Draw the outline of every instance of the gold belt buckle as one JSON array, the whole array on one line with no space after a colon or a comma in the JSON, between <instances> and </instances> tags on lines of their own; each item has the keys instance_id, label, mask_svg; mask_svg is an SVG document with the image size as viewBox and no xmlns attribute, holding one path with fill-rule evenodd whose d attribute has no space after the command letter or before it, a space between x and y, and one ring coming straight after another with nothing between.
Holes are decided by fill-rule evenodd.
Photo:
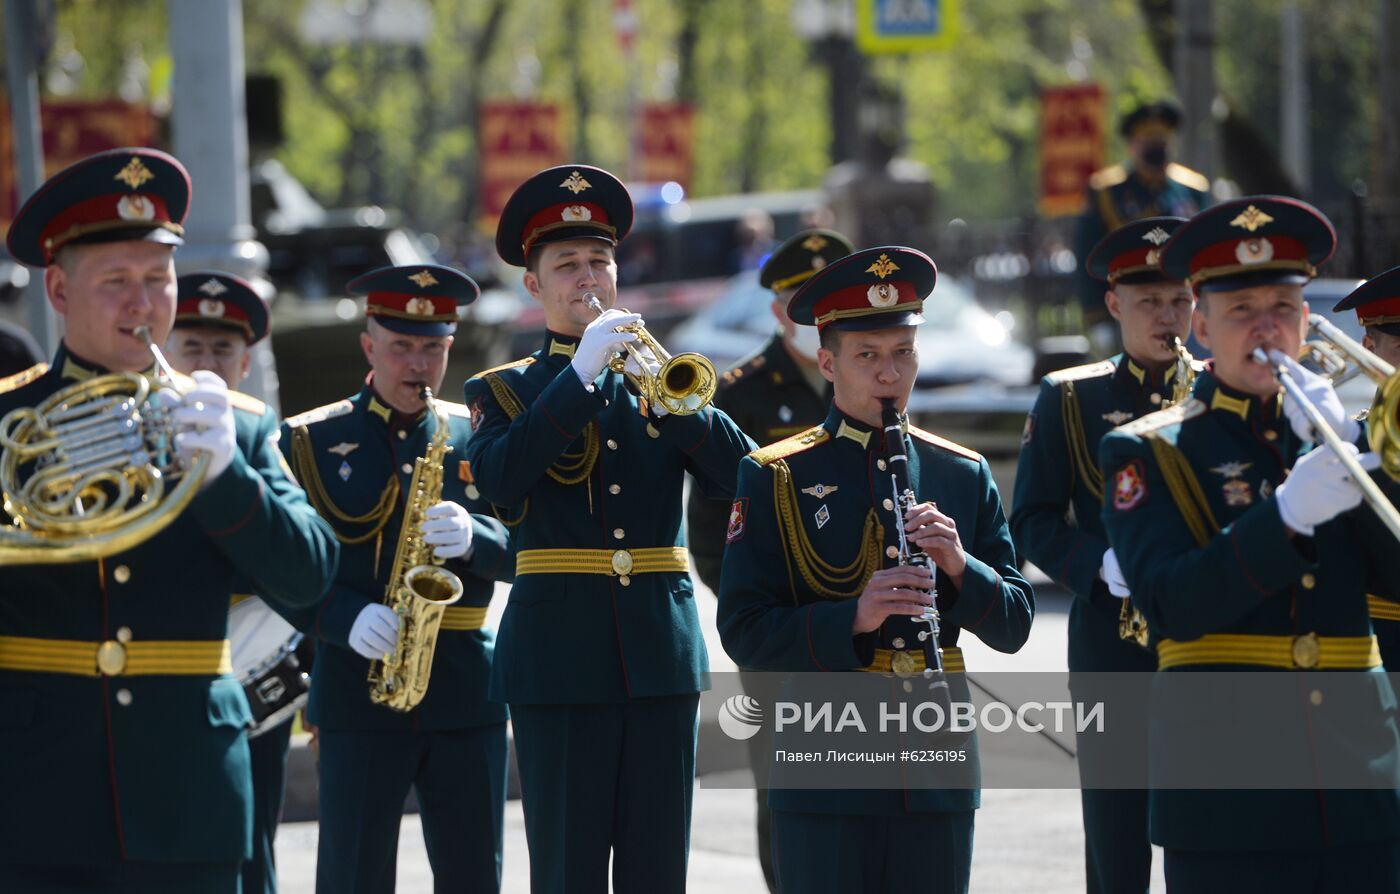
<instances>
[{"instance_id":1,"label":"gold belt buckle","mask_svg":"<svg viewBox=\"0 0 1400 894\"><path fill-rule=\"evenodd\" d=\"M108 640L101 643L97 649L96 658L97 669L104 675L109 676L121 675L127 664L127 651L124 644L116 640Z\"/></svg>"},{"instance_id":2,"label":"gold belt buckle","mask_svg":"<svg viewBox=\"0 0 1400 894\"><path fill-rule=\"evenodd\" d=\"M891 657L891 669L895 675L901 678L909 678L915 674L917 667L916 661L912 653L905 651L895 651Z\"/></svg>"},{"instance_id":3,"label":"gold belt buckle","mask_svg":"<svg viewBox=\"0 0 1400 894\"><path fill-rule=\"evenodd\" d=\"M1294 638L1292 645L1292 659L1295 667L1306 669L1316 668L1320 662L1320 647L1317 634L1309 633Z\"/></svg>"},{"instance_id":4,"label":"gold belt buckle","mask_svg":"<svg viewBox=\"0 0 1400 894\"><path fill-rule=\"evenodd\" d=\"M611 566L613 571L619 578L619 583L623 586L630 586L630 578L634 565L633 558L627 549L619 549L614 552L611 558Z\"/></svg>"}]
</instances>

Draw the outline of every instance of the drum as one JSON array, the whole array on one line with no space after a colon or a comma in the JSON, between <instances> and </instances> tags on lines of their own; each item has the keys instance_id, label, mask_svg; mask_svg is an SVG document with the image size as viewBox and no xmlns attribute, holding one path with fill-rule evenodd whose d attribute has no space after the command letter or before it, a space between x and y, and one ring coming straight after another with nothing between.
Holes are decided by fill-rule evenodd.
<instances>
[{"instance_id":1,"label":"drum","mask_svg":"<svg viewBox=\"0 0 1400 894\"><path fill-rule=\"evenodd\" d=\"M289 719L307 700L310 678L297 651L303 639L303 635L256 596L235 596L229 612L228 635L231 645L233 671L242 684L254 719L248 738L253 738Z\"/></svg>"}]
</instances>

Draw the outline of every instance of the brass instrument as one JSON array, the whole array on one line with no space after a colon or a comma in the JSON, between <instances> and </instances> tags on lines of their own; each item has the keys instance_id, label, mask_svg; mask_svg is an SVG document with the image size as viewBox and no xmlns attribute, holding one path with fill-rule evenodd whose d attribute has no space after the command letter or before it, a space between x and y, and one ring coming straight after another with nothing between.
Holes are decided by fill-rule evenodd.
<instances>
[{"instance_id":1,"label":"brass instrument","mask_svg":"<svg viewBox=\"0 0 1400 894\"><path fill-rule=\"evenodd\" d=\"M1193 357L1178 337L1173 336L1167 344L1177 355L1172 393L1169 399L1163 402L1163 408L1179 404L1189 398L1194 384L1196 372ZM1131 604L1131 597L1120 599L1119 635L1122 640L1131 641L1144 648L1149 648L1149 631L1144 615Z\"/></svg>"},{"instance_id":2,"label":"brass instrument","mask_svg":"<svg viewBox=\"0 0 1400 894\"><path fill-rule=\"evenodd\" d=\"M394 651L370 662L368 677L371 701L400 712L410 711L422 701L427 691L438 634L446 607L458 601L464 592L462 582L455 574L441 567L442 560L433 557L433 548L425 543L420 529L427 510L441 500L444 456L450 451L448 419L437 410L431 389L425 386L420 394L429 412L437 416L437 427L424 455L417 459L406 497L398 545L386 587L385 602L399 617L400 625Z\"/></svg>"},{"instance_id":3,"label":"brass instrument","mask_svg":"<svg viewBox=\"0 0 1400 894\"><path fill-rule=\"evenodd\" d=\"M887 447L889 451L888 462L894 499L894 523L898 536L897 565L925 567L935 574L928 594L934 602L924 607L920 615L910 619L927 627L916 634L922 645L925 661L923 673L933 700L947 710L951 699L940 643L940 617L937 607L937 570L927 553L910 545L905 527L905 516L919 501L909 481L907 449L904 445L904 433L899 414L893 399L882 399L882 423ZM899 445L897 450L889 445Z\"/></svg>"},{"instance_id":4,"label":"brass instrument","mask_svg":"<svg viewBox=\"0 0 1400 894\"><path fill-rule=\"evenodd\" d=\"M85 562L129 550L160 532L179 516L201 487L210 459L202 450L187 467L175 454L173 412L176 405L165 400L146 375L124 372L98 376L64 387L33 407L16 408L0 419L0 491L10 523L0 527L0 566ZM179 393L183 389L145 326L134 331L146 344L169 387Z\"/></svg>"},{"instance_id":5,"label":"brass instrument","mask_svg":"<svg viewBox=\"0 0 1400 894\"><path fill-rule=\"evenodd\" d=\"M1318 316L1310 316L1309 329L1322 341L1309 343L1310 352L1321 357L1328 377L1335 379L1349 361L1378 384L1378 392L1368 417L1368 445L1381 459L1381 466L1392 479L1400 480L1400 444L1397 417L1400 401L1400 377L1393 366L1365 348L1328 321ZM1257 347L1252 354L1254 360L1272 368L1281 385L1303 410L1318 437L1331 448L1358 486L1363 498L1394 537L1400 541L1400 514L1363 467L1346 449L1346 442L1328 423L1316 406L1308 401L1286 367L1273 361L1263 349Z\"/></svg>"},{"instance_id":6,"label":"brass instrument","mask_svg":"<svg viewBox=\"0 0 1400 894\"><path fill-rule=\"evenodd\" d=\"M625 374L648 402L662 407L672 414L679 416L695 414L706 407L713 399L717 384L717 376L713 364L701 354L690 352L672 355L639 323L619 327L618 331L632 332L637 335L637 341L626 345L626 349L642 371L640 376L624 371L625 359L619 354L608 365L615 372ZM601 317L605 310L595 294L590 292L584 296L585 304ZM642 351L644 347L661 366L654 374L649 371L650 358Z\"/></svg>"}]
</instances>

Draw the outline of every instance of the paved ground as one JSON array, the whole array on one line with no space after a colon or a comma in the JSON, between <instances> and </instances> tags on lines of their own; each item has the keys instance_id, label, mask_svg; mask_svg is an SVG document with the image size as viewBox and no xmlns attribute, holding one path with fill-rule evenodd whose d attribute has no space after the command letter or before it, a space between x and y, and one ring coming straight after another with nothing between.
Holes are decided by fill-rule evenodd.
<instances>
[{"instance_id":1,"label":"paved ground","mask_svg":"<svg viewBox=\"0 0 1400 894\"><path fill-rule=\"evenodd\" d=\"M1084 891L1079 796L1076 790L986 790L978 815L971 890L977 894L1035 891L1039 894L1067 894ZM754 796L750 790L714 787L739 779L733 772L704 777L695 794L689 889L694 894L761 894L764 890L753 836ZM1028 644L1015 656L1005 656L964 638L964 652L970 670L1065 670L1065 642L1068 604L1066 595L1042 585L1038 591L1038 612ZM314 821L284 824L276 845L283 891L293 894L313 891L318 827ZM427 894L433 890L418 817L405 816L399 842L399 894ZM507 803L504 892L515 894L528 892L528 865L523 820L518 800ZM697 600L709 638L711 661L716 671L734 669L714 635L714 599L697 580ZM1158 850L1152 891L1164 891ZM505 602L504 586L492 606L498 613Z\"/></svg>"}]
</instances>

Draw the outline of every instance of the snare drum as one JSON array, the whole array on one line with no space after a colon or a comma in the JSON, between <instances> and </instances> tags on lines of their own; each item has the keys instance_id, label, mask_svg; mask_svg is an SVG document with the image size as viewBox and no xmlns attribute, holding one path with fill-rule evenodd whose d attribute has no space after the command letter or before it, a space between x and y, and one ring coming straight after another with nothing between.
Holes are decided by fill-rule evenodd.
<instances>
[{"instance_id":1,"label":"snare drum","mask_svg":"<svg viewBox=\"0 0 1400 894\"><path fill-rule=\"evenodd\" d=\"M252 739L288 719L307 702L310 679L296 651L304 636L257 597L236 595L229 611L228 636L231 646L233 671L243 686L255 721L248 734Z\"/></svg>"}]
</instances>

